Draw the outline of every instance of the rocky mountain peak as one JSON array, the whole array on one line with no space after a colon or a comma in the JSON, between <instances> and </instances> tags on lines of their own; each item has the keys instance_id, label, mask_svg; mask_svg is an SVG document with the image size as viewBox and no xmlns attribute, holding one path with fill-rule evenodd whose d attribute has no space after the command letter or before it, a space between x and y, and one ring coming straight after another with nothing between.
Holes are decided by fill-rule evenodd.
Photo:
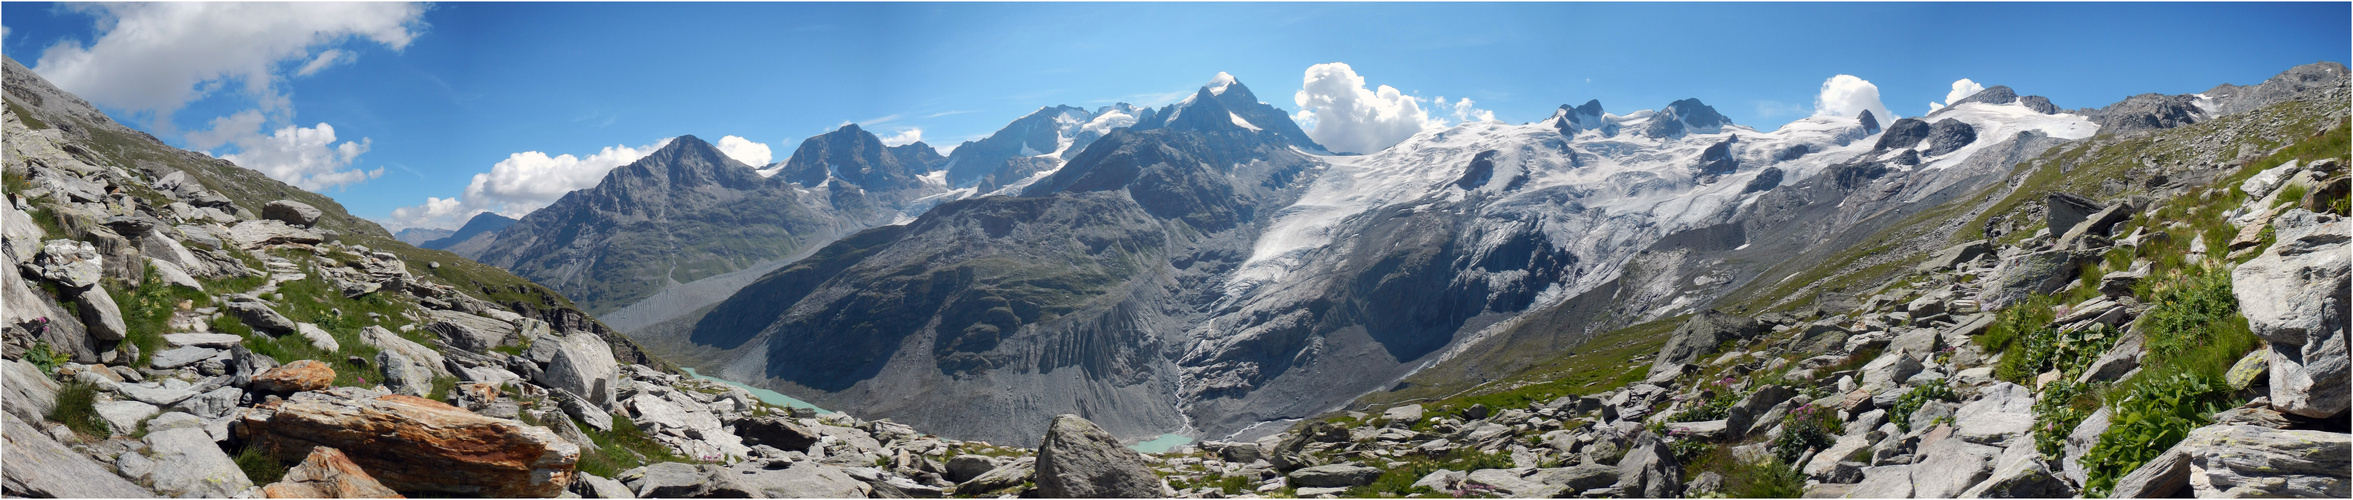
<instances>
[{"instance_id":1,"label":"rocky mountain peak","mask_svg":"<svg viewBox=\"0 0 2353 500\"><path fill-rule=\"evenodd\" d=\"M1731 120L1696 98L1690 98L1675 101L1659 111L1645 128L1644 135L1656 138L1667 138L1678 137L1690 133L1713 133L1721 131L1722 127L1733 124Z\"/></svg>"},{"instance_id":2,"label":"rocky mountain peak","mask_svg":"<svg viewBox=\"0 0 2353 500\"><path fill-rule=\"evenodd\" d=\"M1870 110L1862 110L1858 116L1858 119L1864 130L1866 136L1880 132L1882 128L1876 117L1872 114Z\"/></svg>"}]
</instances>

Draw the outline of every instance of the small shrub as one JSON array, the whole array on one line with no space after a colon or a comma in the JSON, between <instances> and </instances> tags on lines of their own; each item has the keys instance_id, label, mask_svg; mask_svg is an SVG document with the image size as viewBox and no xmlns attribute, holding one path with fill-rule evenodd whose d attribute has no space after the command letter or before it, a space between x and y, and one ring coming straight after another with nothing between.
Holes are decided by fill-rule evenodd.
<instances>
[{"instance_id":1,"label":"small shrub","mask_svg":"<svg viewBox=\"0 0 2353 500\"><path fill-rule=\"evenodd\" d=\"M1944 378L1934 382L1915 387L1901 396L1887 414L1888 419L1907 432L1912 430L1910 422L1911 416L1927 403L1931 401L1954 401L1958 398Z\"/></svg>"},{"instance_id":2,"label":"small shrub","mask_svg":"<svg viewBox=\"0 0 2353 500\"><path fill-rule=\"evenodd\" d=\"M234 461L253 483L265 485L279 481L291 467L258 444L249 443L234 457Z\"/></svg>"},{"instance_id":3,"label":"small shrub","mask_svg":"<svg viewBox=\"0 0 2353 500\"><path fill-rule=\"evenodd\" d=\"M2045 388L2032 407L2032 411L2037 423L2033 431L2037 449L2046 459L2057 460L2062 458L2067 437L2073 432L2074 428L2097 409L2097 400L2085 384L2080 384L2069 381L2058 381ZM2086 402L2092 403L2090 409L2084 407Z\"/></svg>"},{"instance_id":4,"label":"small shrub","mask_svg":"<svg viewBox=\"0 0 2353 500\"><path fill-rule=\"evenodd\" d=\"M2190 266L2181 272L2145 286L2150 309L2137 320L2147 339L2148 356L2144 361L2144 374L2159 376L2186 373L2218 379L2241 357L2259 343L2240 312L2227 271L2203 266Z\"/></svg>"},{"instance_id":5,"label":"small shrub","mask_svg":"<svg viewBox=\"0 0 2353 500\"><path fill-rule=\"evenodd\" d=\"M103 437L112 435L109 424L103 420L95 410L97 387L92 384L76 379L63 383L56 394L55 405L47 419L58 422L81 435Z\"/></svg>"},{"instance_id":6,"label":"small shrub","mask_svg":"<svg viewBox=\"0 0 2353 500\"><path fill-rule=\"evenodd\" d=\"M1755 463L1737 463L1725 474L1723 493L1732 498L1797 498L1803 495L1808 478L1792 464L1775 455L1766 461Z\"/></svg>"},{"instance_id":7,"label":"small shrub","mask_svg":"<svg viewBox=\"0 0 2353 500\"><path fill-rule=\"evenodd\" d=\"M2053 308L2058 305L2058 298L2037 294L2010 306L1997 314L1995 322L1983 334L1975 338L1989 355L2006 352L2018 337L2043 328L2056 318Z\"/></svg>"},{"instance_id":8,"label":"small shrub","mask_svg":"<svg viewBox=\"0 0 2353 500\"><path fill-rule=\"evenodd\" d=\"M1772 447L1775 455L1781 461L1794 463L1809 450L1827 449L1834 441L1834 437L1843 430L1835 409L1807 404L1790 411L1784 419L1784 432L1773 441Z\"/></svg>"},{"instance_id":9,"label":"small shrub","mask_svg":"<svg viewBox=\"0 0 2353 500\"><path fill-rule=\"evenodd\" d=\"M2038 374L2054 370L2061 372L2064 379L2079 375L2118 341L2121 335L2106 326L2095 327L2065 332L2049 327L2037 329L2014 342L2012 351L2006 355L1996 370L1996 377L2025 384Z\"/></svg>"},{"instance_id":10,"label":"small shrub","mask_svg":"<svg viewBox=\"0 0 2353 500\"><path fill-rule=\"evenodd\" d=\"M2178 373L2169 378L2144 380L2131 386L2110 407L2112 423L2081 461L2087 471L2086 496L2105 497L2118 480L2184 439L2191 430L2208 423L2208 416L2225 408L2219 402L2229 391L2229 387L2218 380L2188 373Z\"/></svg>"},{"instance_id":11,"label":"small shrub","mask_svg":"<svg viewBox=\"0 0 2353 500\"><path fill-rule=\"evenodd\" d=\"M1715 420L1727 418L1731 409L1743 396L1728 385L1731 379L1727 378L1710 384L1713 396L1700 404L1689 407L1670 415L1668 420L1672 422L1694 422Z\"/></svg>"},{"instance_id":12,"label":"small shrub","mask_svg":"<svg viewBox=\"0 0 2353 500\"><path fill-rule=\"evenodd\" d=\"M46 341L37 341L25 354L24 360L33 365L44 375L54 376L56 368L68 362L70 358L62 353L54 351Z\"/></svg>"}]
</instances>

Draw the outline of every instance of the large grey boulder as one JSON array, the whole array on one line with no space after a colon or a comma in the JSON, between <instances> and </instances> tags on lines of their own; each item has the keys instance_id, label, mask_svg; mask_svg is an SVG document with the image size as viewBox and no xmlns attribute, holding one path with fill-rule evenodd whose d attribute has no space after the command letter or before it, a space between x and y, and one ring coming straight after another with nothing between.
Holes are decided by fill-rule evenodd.
<instances>
[{"instance_id":1,"label":"large grey boulder","mask_svg":"<svg viewBox=\"0 0 2353 500\"><path fill-rule=\"evenodd\" d=\"M233 314L254 330L273 336L280 336L297 331L297 323L278 313L266 303L250 297L232 295L224 306L227 311Z\"/></svg>"},{"instance_id":2,"label":"large grey boulder","mask_svg":"<svg viewBox=\"0 0 2353 500\"><path fill-rule=\"evenodd\" d=\"M0 461L0 494L14 497L87 498L148 498L156 495L117 475L98 462L57 442L12 411L0 417L5 419L5 432L1 432Z\"/></svg>"},{"instance_id":3,"label":"large grey boulder","mask_svg":"<svg viewBox=\"0 0 2353 500\"><path fill-rule=\"evenodd\" d=\"M509 338L516 330L513 325L507 322L463 312L435 310L430 312L433 321L424 327L454 347L475 352L487 352L492 348L506 344Z\"/></svg>"},{"instance_id":4,"label":"large grey boulder","mask_svg":"<svg viewBox=\"0 0 2353 500\"><path fill-rule=\"evenodd\" d=\"M700 495L706 488L707 475L695 465L675 462L660 462L620 473L618 478L634 489L636 497L645 498L685 497Z\"/></svg>"},{"instance_id":5,"label":"large grey boulder","mask_svg":"<svg viewBox=\"0 0 2353 500\"><path fill-rule=\"evenodd\" d=\"M996 469L998 465L996 459L983 455L966 454L950 457L944 465L946 469L943 475L947 480L957 483L964 483Z\"/></svg>"},{"instance_id":6,"label":"large grey boulder","mask_svg":"<svg viewBox=\"0 0 2353 500\"><path fill-rule=\"evenodd\" d=\"M2024 437L2036 424L2031 410L2034 402L2032 391L2020 385L2002 382L1981 389L1979 398L1963 405L1955 413L1955 437L1973 443L2005 447L2011 440Z\"/></svg>"},{"instance_id":7,"label":"large grey boulder","mask_svg":"<svg viewBox=\"0 0 2353 500\"><path fill-rule=\"evenodd\" d=\"M2101 210L2103 206L2096 201L2081 196L2063 192L2051 192L2046 197L2046 218L2049 234L2054 237L2060 236L2084 221L2092 214Z\"/></svg>"},{"instance_id":8,"label":"large grey boulder","mask_svg":"<svg viewBox=\"0 0 2353 500\"><path fill-rule=\"evenodd\" d=\"M1960 494L1961 498L2060 498L2073 496L2075 492L2044 463L2032 442L2023 440L2002 451L2001 455L1993 460L1994 467L1989 476L1975 486Z\"/></svg>"},{"instance_id":9,"label":"large grey boulder","mask_svg":"<svg viewBox=\"0 0 2353 500\"><path fill-rule=\"evenodd\" d=\"M1892 465L1886 466L1869 467L1862 470L1863 480L1847 491L1846 498L1913 498L1914 489L1912 468L1917 467L1912 465Z\"/></svg>"},{"instance_id":10,"label":"large grey boulder","mask_svg":"<svg viewBox=\"0 0 2353 500\"><path fill-rule=\"evenodd\" d=\"M573 484L571 491L583 498L636 498L635 494L619 481L583 472L577 476L577 480Z\"/></svg>"},{"instance_id":11,"label":"large grey boulder","mask_svg":"<svg viewBox=\"0 0 2353 500\"><path fill-rule=\"evenodd\" d=\"M1055 417L1045 435L1038 451L1036 463L1036 481L1040 494L1054 498L1139 498L1164 496L1164 485L1144 463L1139 454L1120 445L1117 440L1090 421L1075 415L1064 414Z\"/></svg>"},{"instance_id":12,"label":"large grey boulder","mask_svg":"<svg viewBox=\"0 0 2353 500\"><path fill-rule=\"evenodd\" d=\"M745 418L735 423L736 434L741 437L745 445L765 445L784 450L793 451L807 450L810 446L819 442L822 435L801 426L790 418L776 415L767 415Z\"/></svg>"},{"instance_id":13,"label":"large grey boulder","mask_svg":"<svg viewBox=\"0 0 2353 500\"><path fill-rule=\"evenodd\" d=\"M2190 473L2188 483L2198 497L2267 497L2346 498L2353 483L2353 434L2306 430L2284 430L2242 425L2215 425L2194 430L2176 448L2187 456Z\"/></svg>"},{"instance_id":14,"label":"large grey boulder","mask_svg":"<svg viewBox=\"0 0 2353 500\"><path fill-rule=\"evenodd\" d=\"M120 308L110 295L104 288L95 286L82 289L78 294L79 314L87 329L87 334L92 338L109 342L122 340L128 333Z\"/></svg>"},{"instance_id":15,"label":"large grey boulder","mask_svg":"<svg viewBox=\"0 0 2353 500\"><path fill-rule=\"evenodd\" d=\"M1423 417L1424 409L1420 404L1408 404L1389 408L1383 411L1381 418L1386 421L1408 423L1418 422Z\"/></svg>"},{"instance_id":16,"label":"large grey boulder","mask_svg":"<svg viewBox=\"0 0 2353 500\"><path fill-rule=\"evenodd\" d=\"M2061 474L2074 484L2080 485L2088 482L2088 470L2082 466L2081 461L2092 447L2097 444L2098 436L2104 433L2111 425L2111 415L2108 409L2103 407L2084 419L2067 437L2063 446L2063 454L2061 462Z\"/></svg>"},{"instance_id":17,"label":"large grey boulder","mask_svg":"<svg viewBox=\"0 0 2353 500\"><path fill-rule=\"evenodd\" d=\"M1015 487L1032 480L1035 475L1035 458L1025 457L998 467L969 480L961 482L954 491L955 495L974 496L996 492Z\"/></svg>"},{"instance_id":18,"label":"large grey boulder","mask_svg":"<svg viewBox=\"0 0 2353 500\"><path fill-rule=\"evenodd\" d=\"M54 239L43 243L41 253L34 259L34 268L40 276L67 288L77 289L95 286L104 274L104 262L94 245L88 242L63 239Z\"/></svg>"},{"instance_id":19,"label":"large grey boulder","mask_svg":"<svg viewBox=\"0 0 2353 500\"><path fill-rule=\"evenodd\" d=\"M5 385L5 395L0 397L0 405L4 405L7 413L32 421L40 421L55 409L55 394L62 386L40 372L38 368L21 359L5 361L5 373L0 375L0 385Z\"/></svg>"},{"instance_id":20,"label":"large grey boulder","mask_svg":"<svg viewBox=\"0 0 2353 500\"><path fill-rule=\"evenodd\" d=\"M432 389L435 373L430 366L419 362L406 355L390 350L383 350L377 355L376 360L384 372L384 382L386 387L396 394L423 397L429 397Z\"/></svg>"},{"instance_id":21,"label":"large grey boulder","mask_svg":"<svg viewBox=\"0 0 2353 500\"><path fill-rule=\"evenodd\" d=\"M2189 485L2191 471L2190 458L2178 444L2116 481L2109 498L2170 498L2180 496Z\"/></svg>"},{"instance_id":22,"label":"large grey boulder","mask_svg":"<svg viewBox=\"0 0 2353 500\"><path fill-rule=\"evenodd\" d=\"M227 497L235 495L255 485L201 426L187 426L197 420L192 416L182 413L172 413L157 418L153 426L169 430L151 431L144 439L156 462L169 466L157 467L151 474L151 480L157 492L167 496L190 497Z\"/></svg>"},{"instance_id":23,"label":"large grey boulder","mask_svg":"<svg viewBox=\"0 0 2353 500\"><path fill-rule=\"evenodd\" d=\"M1350 487L1368 484L1381 475L1382 470L1349 463L1342 463L1308 467L1292 471L1289 475L1292 485L1302 487Z\"/></svg>"},{"instance_id":24,"label":"large grey boulder","mask_svg":"<svg viewBox=\"0 0 2353 500\"><path fill-rule=\"evenodd\" d=\"M2007 260L1996 275L1992 283L1988 283L1980 294L1980 300L1986 310L1996 310L2034 294L2056 292L2074 279L2084 258L2071 252L2063 250L2051 250L2020 255Z\"/></svg>"},{"instance_id":25,"label":"large grey boulder","mask_svg":"<svg viewBox=\"0 0 2353 500\"><path fill-rule=\"evenodd\" d=\"M709 488L704 495L721 498L863 498L875 491L874 487L851 476L839 468L806 461L794 462L789 466L778 468L779 462L755 462L747 461L729 467L705 466L709 471Z\"/></svg>"},{"instance_id":26,"label":"large grey boulder","mask_svg":"<svg viewBox=\"0 0 2353 500\"><path fill-rule=\"evenodd\" d=\"M1618 479L1614 486L1619 497L1666 498L1676 495L1683 490L1680 477L1681 467L1671 450L1663 440L1654 434L1645 433L1638 437L1634 446L1617 465Z\"/></svg>"},{"instance_id":27,"label":"large grey boulder","mask_svg":"<svg viewBox=\"0 0 2353 500\"><path fill-rule=\"evenodd\" d=\"M2233 293L2239 300L2239 309L2256 335L2270 344L2270 397L2273 405L2286 413L2325 419L2343 413L2353 401L2347 375L2353 371L2347 342L2348 309L2353 309L2353 253L2348 252L2348 241L2353 239L2353 225L2336 216L2293 209L2273 221L2277 243L2232 272Z\"/></svg>"},{"instance_id":28,"label":"large grey boulder","mask_svg":"<svg viewBox=\"0 0 2353 500\"><path fill-rule=\"evenodd\" d=\"M377 347L384 352L395 353L425 367L435 375L449 375L445 367L445 357L438 351L402 337L388 329L373 325L361 327L359 334L360 339L363 343Z\"/></svg>"},{"instance_id":29,"label":"large grey boulder","mask_svg":"<svg viewBox=\"0 0 2353 500\"><path fill-rule=\"evenodd\" d=\"M1925 261L1915 267L1916 272L1927 272L1945 270L1949 270L1954 266L1961 263L1973 261L1992 252L1992 246L1988 240L1976 240L1947 247L1933 254Z\"/></svg>"},{"instance_id":30,"label":"large grey boulder","mask_svg":"<svg viewBox=\"0 0 2353 500\"><path fill-rule=\"evenodd\" d=\"M282 222L294 227L307 228L313 227L324 212L307 204L291 200L276 200L265 205L260 213L263 218Z\"/></svg>"},{"instance_id":31,"label":"large grey boulder","mask_svg":"<svg viewBox=\"0 0 2353 500\"><path fill-rule=\"evenodd\" d=\"M130 434L136 431L140 422L159 413L161 409L154 405L142 402L125 400L95 403L94 409L102 421L107 423L112 433L118 435Z\"/></svg>"},{"instance_id":32,"label":"large grey boulder","mask_svg":"<svg viewBox=\"0 0 2353 500\"><path fill-rule=\"evenodd\" d=\"M538 342L556 345L551 359L537 378L540 383L550 388L567 390L589 400L593 405L607 405L615 399L620 369L609 346L594 334L580 333L559 337L542 337Z\"/></svg>"},{"instance_id":33,"label":"large grey boulder","mask_svg":"<svg viewBox=\"0 0 2353 500\"><path fill-rule=\"evenodd\" d=\"M1676 329L1660 352L1647 377L1654 379L1681 373L1683 366L1694 362L1702 356L1714 354L1715 350L1727 340L1748 338L1762 332L1763 328L1761 324L1752 319L1709 310L1697 314Z\"/></svg>"},{"instance_id":34,"label":"large grey boulder","mask_svg":"<svg viewBox=\"0 0 2353 500\"><path fill-rule=\"evenodd\" d=\"M1922 371L1924 367L1916 358L1916 354L1902 350L1890 350L1861 369L1863 385L1884 388L1895 388L1903 381Z\"/></svg>"},{"instance_id":35,"label":"large grey boulder","mask_svg":"<svg viewBox=\"0 0 2353 500\"><path fill-rule=\"evenodd\" d=\"M289 225L279 220L258 219L240 222L228 229L227 236L242 248L249 250L256 250L273 245L300 244L305 245L316 244L324 241L324 237L318 233L310 230Z\"/></svg>"}]
</instances>

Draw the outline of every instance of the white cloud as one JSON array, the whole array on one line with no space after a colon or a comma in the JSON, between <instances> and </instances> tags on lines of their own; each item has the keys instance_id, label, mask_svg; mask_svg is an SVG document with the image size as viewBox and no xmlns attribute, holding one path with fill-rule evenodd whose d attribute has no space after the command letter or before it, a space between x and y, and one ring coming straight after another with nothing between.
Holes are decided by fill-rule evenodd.
<instances>
[{"instance_id":1,"label":"white cloud","mask_svg":"<svg viewBox=\"0 0 2353 500\"><path fill-rule=\"evenodd\" d=\"M370 141L366 138L338 143L335 128L323 122L311 127L285 126L264 135L262 131L263 119L258 111L249 110L234 115L213 120L211 129L187 134L192 146L208 149L229 145L235 146L239 152L216 156L247 168L262 172L272 178L312 191L366 181L380 176L384 169L364 170L352 166L356 159L370 148Z\"/></svg>"},{"instance_id":2,"label":"white cloud","mask_svg":"<svg viewBox=\"0 0 2353 500\"><path fill-rule=\"evenodd\" d=\"M1881 126L1885 126L1899 117L1883 105L1877 87L1869 81L1850 75L1840 74L1825 80L1815 102L1815 116L1829 116L1852 117L1859 116L1862 111L1870 111Z\"/></svg>"},{"instance_id":3,"label":"white cloud","mask_svg":"<svg viewBox=\"0 0 2353 500\"><path fill-rule=\"evenodd\" d=\"M358 55L339 49L329 49L319 54L296 72L297 76L308 76L319 71L337 64L355 61Z\"/></svg>"},{"instance_id":4,"label":"white cloud","mask_svg":"<svg viewBox=\"0 0 2353 500\"><path fill-rule=\"evenodd\" d=\"M1335 62L1311 66L1304 72L1302 89L1295 94L1295 102L1301 109L1294 117L1315 141L1334 151L1367 153L1380 150L1409 138L1426 127L1443 127L1445 120L1431 117L1421 106L1421 98L1407 95L1385 84L1368 90L1364 79L1345 63Z\"/></svg>"},{"instance_id":5,"label":"white cloud","mask_svg":"<svg viewBox=\"0 0 2353 500\"><path fill-rule=\"evenodd\" d=\"M1950 91L1942 103L1934 102L1929 103L1930 111L1932 112L1945 106L1949 103L1954 103L1984 90L1983 86L1967 78L1963 78L1953 83Z\"/></svg>"},{"instance_id":6,"label":"white cloud","mask_svg":"<svg viewBox=\"0 0 2353 500\"><path fill-rule=\"evenodd\" d=\"M1439 108L1447 110L1456 122L1491 121L1496 121L1493 111L1475 109L1473 100L1464 97L1452 104L1447 104L1445 97L1440 96L1435 101Z\"/></svg>"},{"instance_id":7,"label":"white cloud","mask_svg":"<svg viewBox=\"0 0 2353 500\"><path fill-rule=\"evenodd\" d=\"M387 220L381 221L391 230L413 227L456 228L476 213L491 211L518 218L553 202L569 192L596 186L611 169L636 161L668 145L672 139L663 139L652 144L633 148L623 145L610 146L584 157L567 154L551 156L538 150L516 153L492 166L490 172L475 174L461 197L447 199L430 196L423 205L395 209Z\"/></svg>"},{"instance_id":8,"label":"white cloud","mask_svg":"<svg viewBox=\"0 0 2353 500\"><path fill-rule=\"evenodd\" d=\"M70 39L44 49L34 69L59 87L98 104L131 112L149 114L159 126L168 128L170 114L236 80L258 103L259 108L282 120L291 116L278 74L286 63L308 61L297 74L305 75L352 57L348 52L314 58L311 52L358 37L398 50L409 44L421 28L422 5L403 3L204 3L77 4L72 6L97 17L96 39L89 47Z\"/></svg>"},{"instance_id":9,"label":"white cloud","mask_svg":"<svg viewBox=\"0 0 2353 500\"><path fill-rule=\"evenodd\" d=\"M767 144L753 141L736 136L729 135L723 137L716 143L716 147L725 155L755 168L763 167L772 161L772 150Z\"/></svg>"},{"instance_id":10,"label":"white cloud","mask_svg":"<svg viewBox=\"0 0 2353 500\"><path fill-rule=\"evenodd\" d=\"M880 138L883 145L894 147L914 143L922 140L923 130L920 128L908 128L899 131L897 134Z\"/></svg>"}]
</instances>

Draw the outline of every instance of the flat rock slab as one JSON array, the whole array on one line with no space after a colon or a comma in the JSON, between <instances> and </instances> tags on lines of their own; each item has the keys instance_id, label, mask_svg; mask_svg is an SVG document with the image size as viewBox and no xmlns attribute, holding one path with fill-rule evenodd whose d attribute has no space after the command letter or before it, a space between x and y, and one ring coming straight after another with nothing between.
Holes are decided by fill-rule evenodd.
<instances>
[{"instance_id":1,"label":"flat rock slab","mask_svg":"<svg viewBox=\"0 0 2353 500\"><path fill-rule=\"evenodd\" d=\"M7 413L5 417L5 432L0 432L0 439L6 443L0 447L0 460L7 465L0 468L0 491L9 496L66 498L148 498L156 495L108 470L105 466L51 439L48 435L13 413Z\"/></svg>"},{"instance_id":2,"label":"flat rock slab","mask_svg":"<svg viewBox=\"0 0 2353 500\"><path fill-rule=\"evenodd\" d=\"M243 337L231 334L205 333L176 333L161 335L166 343L174 348L191 347L201 347L223 349L244 343Z\"/></svg>"}]
</instances>

